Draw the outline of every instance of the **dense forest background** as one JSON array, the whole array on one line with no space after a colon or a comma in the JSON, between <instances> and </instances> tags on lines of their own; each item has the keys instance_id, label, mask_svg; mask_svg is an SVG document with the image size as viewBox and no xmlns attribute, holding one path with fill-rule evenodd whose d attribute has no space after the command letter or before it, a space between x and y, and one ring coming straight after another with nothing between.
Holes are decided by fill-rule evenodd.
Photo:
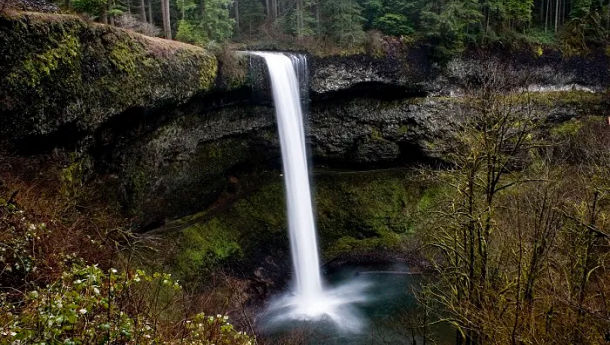
<instances>
[{"instance_id":1,"label":"dense forest background","mask_svg":"<svg viewBox=\"0 0 610 345\"><path fill-rule=\"evenodd\" d=\"M610 29L610 0L349 0L66 0L60 6L65 10L83 13L95 20L129 28L151 35L161 35L168 38L201 45L212 45L230 41L268 48L300 48L323 51L331 47L351 51L378 44L383 36L399 37L405 42L424 42L430 45L439 56L444 57L458 53L468 46L507 46L538 45L558 47L568 53L588 51L606 43Z\"/></svg>"}]
</instances>

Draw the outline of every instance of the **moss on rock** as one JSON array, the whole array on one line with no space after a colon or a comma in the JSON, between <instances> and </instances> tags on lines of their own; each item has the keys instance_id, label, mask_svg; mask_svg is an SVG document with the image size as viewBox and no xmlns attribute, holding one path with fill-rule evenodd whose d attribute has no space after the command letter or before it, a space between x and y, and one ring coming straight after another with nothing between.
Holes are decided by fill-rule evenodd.
<instances>
[{"instance_id":1,"label":"moss on rock","mask_svg":"<svg viewBox=\"0 0 610 345\"><path fill-rule=\"evenodd\" d=\"M160 142L154 139L142 147L135 148L135 153L126 156L136 158L125 162L126 166L123 177L125 181L124 202L131 215L136 217L143 224L160 221L167 215L183 215L198 205L202 207L212 202L224 189L227 182L223 175L229 168L238 163L245 160L248 153L247 143L228 138L221 140L200 144L189 153L188 160L184 157L174 157L170 160L160 160L164 150L171 150L166 143Z\"/></svg>"},{"instance_id":2,"label":"moss on rock","mask_svg":"<svg viewBox=\"0 0 610 345\"><path fill-rule=\"evenodd\" d=\"M418 229L420 213L428 206L424 199L432 196L433 185L422 180L411 172L402 170L368 172L324 175L317 178L317 218L324 255L327 260L342 255L375 251L388 252L396 251L408 236Z\"/></svg>"},{"instance_id":3,"label":"moss on rock","mask_svg":"<svg viewBox=\"0 0 610 345\"><path fill-rule=\"evenodd\" d=\"M154 108L166 104L181 104L196 94L209 91L213 88L217 72L217 61L215 57L201 48L177 42L144 36L110 26L88 23L76 16L20 12L0 14L0 121L0 134L12 139L52 134L69 125L77 131L91 131L112 117L134 107Z\"/></svg>"},{"instance_id":4,"label":"moss on rock","mask_svg":"<svg viewBox=\"0 0 610 345\"><path fill-rule=\"evenodd\" d=\"M175 269L179 272L182 278L188 280L195 280L200 276L202 271L212 269L216 265L233 258L239 258L241 255L241 248L239 242L239 235L234 229L228 228L216 218L214 218L205 223L192 225L183 230L180 235L180 245L174 260Z\"/></svg>"},{"instance_id":5,"label":"moss on rock","mask_svg":"<svg viewBox=\"0 0 610 345\"><path fill-rule=\"evenodd\" d=\"M421 215L442 192L441 188L406 170L391 170L353 173L323 173L316 176L314 195L317 225L324 260L331 260L336 257L375 253L381 256L398 251L405 240L422 226ZM282 178L277 175L273 178L265 180L257 191L235 202L230 208L217 212L207 211L197 216L175 221L169 228L183 228L178 235L178 250L175 256L175 268L181 276L187 276L193 267L183 261L192 256L199 267L209 267L227 260L238 258L244 261L257 261L281 248L288 249L284 188Z\"/></svg>"},{"instance_id":6,"label":"moss on rock","mask_svg":"<svg viewBox=\"0 0 610 345\"><path fill-rule=\"evenodd\" d=\"M52 78L52 74L65 69L71 77L76 73L74 66L78 66L78 60L80 53L80 42L73 36L67 34L63 39L52 47L38 54L34 54L23 61L21 68L14 70L7 78L10 84L17 85L21 83L28 87L35 88L46 78Z\"/></svg>"}]
</instances>

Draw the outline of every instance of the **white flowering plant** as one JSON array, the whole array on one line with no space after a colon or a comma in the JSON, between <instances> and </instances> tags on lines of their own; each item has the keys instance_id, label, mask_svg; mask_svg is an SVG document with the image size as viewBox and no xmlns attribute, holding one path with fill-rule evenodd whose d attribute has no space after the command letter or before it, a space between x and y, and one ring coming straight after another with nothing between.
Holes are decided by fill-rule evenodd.
<instances>
[{"instance_id":1,"label":"white flowering plant","mask_svg":"<svg viewBox=\"0 0 610 345\"><path fill-rule=\"evenodd\" d=\"M64 273L58 281L43 288L32 289L21 299L13 302L14 296L0 293L0 344L143 344L250 344L252 339L243 333L236 331L225 316L210 317L200 314L188 319L177 318L172 314L173 304L180 299L181 287L169 274L158 273L148 274L141 270L130 272L120 272L115 269L105 271L94 265L76 265L69 271Z\"/></svg>"},{"instance_id":2,"label":"white flowering plant","mask_svg":"<svg viewBox=\"0 0 610 345\"><path fill-rule=\"evenodd\" d=\"M38 266L36 255L36 251L49 235L49 231L45 223L34 222L21 210L14 204L6 201L0 198L0 238L0 280L3 286L21 287L28 279L36 273Z\"/></svg>"}]
</instances>

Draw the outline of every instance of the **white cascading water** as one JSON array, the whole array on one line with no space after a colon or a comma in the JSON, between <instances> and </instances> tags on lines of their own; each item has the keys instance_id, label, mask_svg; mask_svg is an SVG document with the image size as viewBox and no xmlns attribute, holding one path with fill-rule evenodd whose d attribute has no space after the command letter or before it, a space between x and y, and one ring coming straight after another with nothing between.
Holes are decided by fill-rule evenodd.
<instances>
[{"instance_id":1,"label":"white cascading water","mask_svg":"<svg viewBox=\"0 0 610 345\"><path fill-rule=\"evenodd\" d=\"M301 103L299 82L296 71L303 57L289 56L283 54L261 52L255 54L262 57L265 61L269 71L280 139L285 179L289 232L296 287L295 293L306 303L310 304L319 300L323 292L320 274L316 234L311 197L303 120L303 113Z\"/></svg>"},{"instance_id":2,"label":"white cascading water","mask_svg":"<svg viewBox=\"0 0 610 345\"><path fill-rule=\"evenodd\" d=\"M357 312L351 308L350 304L361 302L364 297L362 292L366 287L365 283L360 282L329 289L323 287L320 271L316 231L312 206L307 155L298 74L302 75L303 89L309 88L306 83L307 65L305 56L300 55L266 52L249 52L263 58L269 71L279 133L282 154L286 192L289 232L295 284L293 291L275 300L270 306L269 313L273 322L294 319L308 320L329 319L345 329L356 330L360 328L360 319Z\"/></svg>"}]
</instances>

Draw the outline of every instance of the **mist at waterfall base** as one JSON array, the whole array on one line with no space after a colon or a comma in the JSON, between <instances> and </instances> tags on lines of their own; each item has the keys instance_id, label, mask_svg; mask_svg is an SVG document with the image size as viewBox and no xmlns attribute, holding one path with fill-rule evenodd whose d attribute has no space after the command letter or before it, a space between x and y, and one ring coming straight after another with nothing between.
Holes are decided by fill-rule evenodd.
<instances>
[{"instance_id":1,"label":"mist at waterfall base","mask_svg":"<svg viewBox=\"0 0 610 345\"><path fill-rule=\"evenodd\" d=\"M342 330L356 332L362 328L362 318L353 305L365 300L365 291L368 285L365 281L354 281L335 287L324 287L321 276L316 231L313 212L301 98L301 89L297 73L302 74L301 81L305 78L307 72L306 57L302 55L262 52L250 52L264 59L269 72L280 140L286 193L288 222L294 285L290 292L276 298L272 301L263 317L268 327L274 327L288 320L292 321L296 320L311 321L321 320L330 321Z\"/></svg>"},{"instance_id":2,"label":"mist at waterfall base","mask_svg":"<svg viewBox=\"0 0 610 345\"><path fill-rule=\"evenodd\" d=\"M288 343L314 345L368 345L373 344L396 345L413 345L420 344L455 345L455 329L444 323L435 324L424 330L420 326L424 319L421 306L413 293L421 287L422 277L418 275L400 274L396 272L408 272L408 266L401 264L391 265L341 266L326 273L325 277L331 290L335 287L339 290L346 286L366 284L368 288L359 296L359 302L349 304L349 312L359 316L357 330L346 329L327 319L306 320L285 319L269 323L265 318L259 328L260 334L271 343Z\"/></svg>"}]
</instances>

